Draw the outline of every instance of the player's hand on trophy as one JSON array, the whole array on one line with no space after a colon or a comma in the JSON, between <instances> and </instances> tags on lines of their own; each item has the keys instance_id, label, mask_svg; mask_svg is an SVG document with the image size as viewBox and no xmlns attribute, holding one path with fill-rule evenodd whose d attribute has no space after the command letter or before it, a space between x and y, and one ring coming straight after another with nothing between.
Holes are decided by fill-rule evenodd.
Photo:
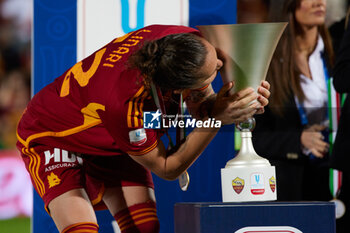
<instances>
[{"instance_id":1,"label":"player's hand on trophy","mask_svg":"<svg viewBox=\"0 0 350 233\"><path fill-rule=\"evenodd\" d=\"M259 100L259 94L257 94L253 88L247 88L237 92L233 94L230 94L230 90L234 87L234 82L229 82L223 86L218 93L213 107L211 113L211 117L221 121L223 125L232 124L236 124L244 121L253 116L266 102L267 97L264 97L270 93L265 91L269 88L264 87L260 94L261 94L263 103Z\"/></svg>"},{"instance_id":2,"label":"player's hand on trophy","mask_svg":"<svg viewBox=\"0 0 350 233\"><path fill-rule=\"evenodd\" d=\"M258 88L258 93L259 95L257 100L258 100L261 105L258 109L256 113L257 114L262 114L264 111L264 107L269 103L268 99L270 96L270 84L266 81L262 81L260 86Z\"/></svg>"},{"instance_id":3,"label":"player's hand on trophy","mask_svg":"<svg viewBox=\"0 0 350 233\"><path fill-rule=\"evenodd\" d=\"M301 135L301 141L302 145L310 151L313 155L319 158L323 158L326 153L327 153L329 149L329 144L323 140L325 140L325 139L321 132L326 129L326 126L315 124L304 130L303 131Z\"/></svg>"}]
</instances>

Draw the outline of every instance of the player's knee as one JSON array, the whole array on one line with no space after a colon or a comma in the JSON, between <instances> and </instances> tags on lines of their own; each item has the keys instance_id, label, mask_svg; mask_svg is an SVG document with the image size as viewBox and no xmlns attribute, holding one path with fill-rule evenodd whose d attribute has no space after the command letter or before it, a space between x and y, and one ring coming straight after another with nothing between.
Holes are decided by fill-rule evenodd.
<instances>
[{"instance_id":1,"label":"player's knee","mask_svg":"<svg viewBox=\"0 0 350 233\"><path fill-rule=\"evenodd\" d=\"M85 232L94 233L98 233L99 226L95 223L87 222L82 222L84 223L79 223L73 224L65 228L61 233L78 233Z\"/></svg>"},{"instance_id":2,"label":"player's knee","mask_svg":"<svg viewBox=\"0 0 350 233\"><path fill-rule=\"evenodd\" d=\"M114 217L116 220L122 233L158 233L160 227L158 218L156 212L156 206L154 202L150 201L149 202L137 204L129 207L125 209L118 212Z\"/></svg>"}]
</instances>

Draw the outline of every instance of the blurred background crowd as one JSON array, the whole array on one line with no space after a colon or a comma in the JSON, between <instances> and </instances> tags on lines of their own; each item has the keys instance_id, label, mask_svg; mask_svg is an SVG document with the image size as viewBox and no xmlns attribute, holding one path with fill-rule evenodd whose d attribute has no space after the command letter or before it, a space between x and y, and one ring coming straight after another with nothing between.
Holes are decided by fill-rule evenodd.
<instances>
[{"instance_id":1,"label":"blurred background crowd","mask_svg":"<svg viewBox=\"0 0 350 233\"><path fill-rule=\"evenodd\" d=\"M32 0L1 0L0 3L0 126L0 149L13 149L16 143L15 128L19 118L27 104L30 97L30 84L31 62L30 46L31 40L32 14Z\"/></svg>"},{"instance_id":2,"label":"blurred background crowd","mask_svg":"<svg viewBox=\"0 0 350 233\"><path fill-rule=\"evenodd\" d=\"M26 217L27 219L31 216L32 208L31 184L28 176L16 150L16 125L30 98L31 94L31 37L33 9L33 0L0 0L0 219L9 219L15 217ZM271 12L280 10L282 0L237 0L237 23L250 23L267 22ZM331 29L333 37L333 45L336 51L340 43L342 31L337 29L338 23L343 21L349 1L347 0L327 0L327 7L326 26ZM16 232L29 232L29 227L25 230ZM3 229L2 224L0 220L0 229Z\"/></svg>"},{"instance_id":3,"label":"blurred background crowd","mask_svg":"<svg viewBox=\"0 0 350 233\"><path fill-rule=\"evenodd\" d=\"M15 147L16 141L16 127L18 120L26 106L30 98L31 68L31 40L32 18L32 0L0 0L0 228L0 232L9 233L13 232L24 233L30 230L29 224L32 213L32 188L30 180L22 161Z\"/></svg>"}]
</instances>

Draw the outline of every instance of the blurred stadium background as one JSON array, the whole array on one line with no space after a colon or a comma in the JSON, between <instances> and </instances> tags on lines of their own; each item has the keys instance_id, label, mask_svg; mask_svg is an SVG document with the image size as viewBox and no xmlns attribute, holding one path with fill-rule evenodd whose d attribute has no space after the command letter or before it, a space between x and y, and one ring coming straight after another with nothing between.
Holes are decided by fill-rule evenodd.
<instances>
[{"instance_id":1,"label":"blurred stadium background","mask_svg":"<svg viewBox=\"0 0 350 233\"><path fill-rule=\"evenodd\" d=\"M28 102L30 97L31 57L31 45L32 5L32 0L1 0L0 3L0 233L26 233L30 232L30 218L32 214L32 188L29 177L20 158L15 146L16 139L15 130L17 122Z\"/></svg>"}]
</instances>

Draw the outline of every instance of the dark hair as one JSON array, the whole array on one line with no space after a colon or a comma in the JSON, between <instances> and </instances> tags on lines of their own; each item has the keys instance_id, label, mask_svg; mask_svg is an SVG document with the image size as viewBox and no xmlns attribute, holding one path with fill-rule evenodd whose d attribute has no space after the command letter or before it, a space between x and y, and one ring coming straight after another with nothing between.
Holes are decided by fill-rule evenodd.
<instances>
[{"instance_id":1,"label":"dark hair","mask_svg":"<svg viewBox=\"0 0 350 233\"><path fill-rule=\"evenodd\" d=\"M296 20L295 15L295 11L299 6L300 8L301 0L285 0L283 6L283 10L270 15L271 21L287 21L288 25L281 38L275 52L267 75L267 79L271 85L270 107L276 114L283 115L283 107L290 95L294 94L301 102L305 99L305 95L301 87L300 80L300 76L301 72L296 63L296 56L295 51L297 50L296 35L300 34L301 32L300 26ZM325 25L318 25L318 31L324 42L327 62L332 68L334 61L334 54L329 34Z\"/></svg>"},{"instance_id":2,"label":"dark hair","mask_svg":"<svg viewBox=\"0 0 350 233\"><path fill-rule=\"evenodd\" d=\"M188 33L182 33L169 35L157 40L145 42L143 46L130 57L129 62L131 66L140 70L146 86L149 86L151 82L163 89L170 90L192 88L198 81L202 77L200 71L204 64L208 51L198 36Z\"/></svg>"}]
</instances>

